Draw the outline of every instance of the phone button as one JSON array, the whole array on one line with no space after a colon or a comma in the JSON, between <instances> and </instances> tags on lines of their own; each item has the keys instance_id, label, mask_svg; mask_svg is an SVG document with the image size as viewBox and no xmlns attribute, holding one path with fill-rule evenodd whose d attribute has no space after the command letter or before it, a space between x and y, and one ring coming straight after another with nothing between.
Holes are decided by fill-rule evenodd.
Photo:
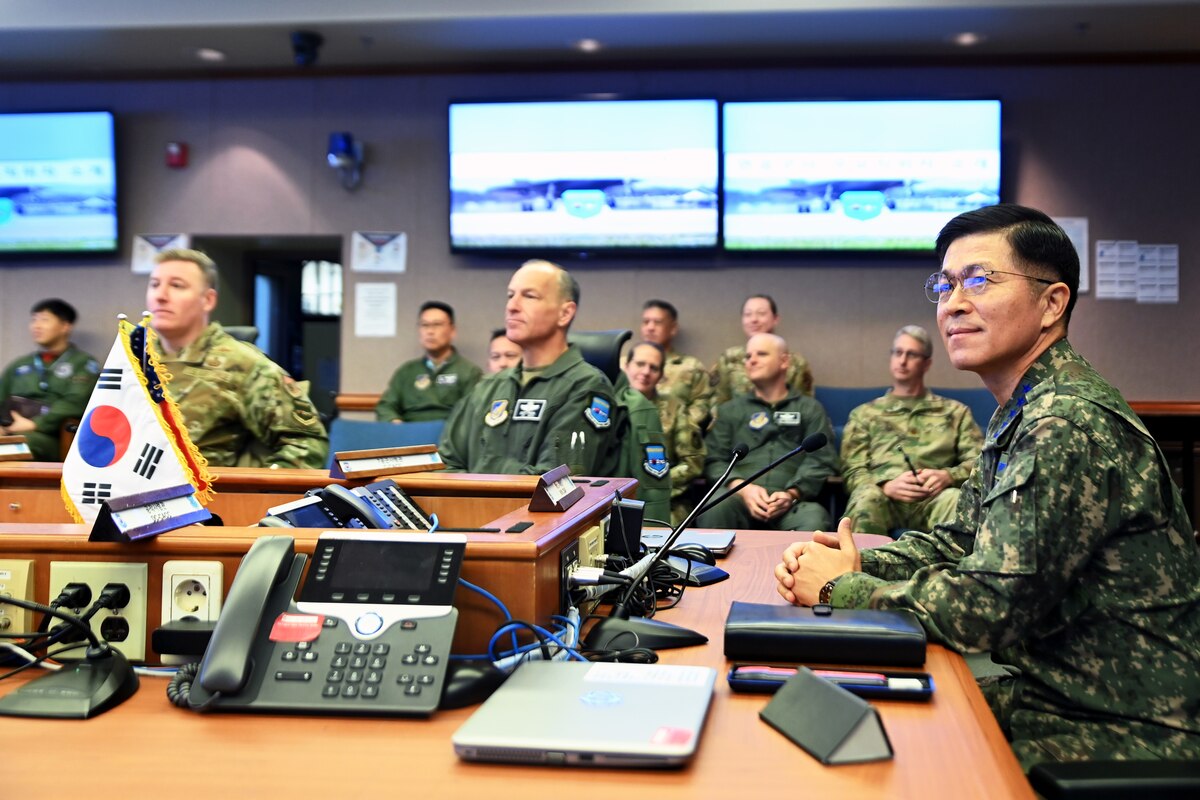
<instances>
[{"instance_id":1,"label":"phone button","mask_svg":"<svg viewBox=\"0 0 1200 800\"><path fill-rule=\"evenodd\" d=\"M381 616L374 612L368 612L357 618L355 622L355 629L359 634L366 635L372 635L378 632L382 629L384 622Z\"/></svg>"}]
</instances>

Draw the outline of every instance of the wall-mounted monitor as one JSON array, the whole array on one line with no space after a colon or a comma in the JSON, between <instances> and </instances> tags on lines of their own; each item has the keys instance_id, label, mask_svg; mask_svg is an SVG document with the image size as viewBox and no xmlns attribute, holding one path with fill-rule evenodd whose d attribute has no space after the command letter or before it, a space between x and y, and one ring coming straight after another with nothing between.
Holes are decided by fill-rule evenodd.
<instances>
[{"instance_id":1,"label":"wall-mounted monitor","mask_svg":"<svg viewBox=\"0 0 1200 800\"><path fill-rule=\"evenodd\" d=\"M451 250L456 252L485 251L530 254L548 252L680 251L715 247L718 240L718 108L714 99L640 100L604 100L529 102L455 102L449 106L450 224Z\"/></svg>"},{"instance_id":2,"label":"wall-mounted monitor","mask_svg":"<svg viewBox=\"0 0 1200 800\"><path fill-rule=\"evenodd\" d=\"M1001 109L999 100L726 102L723 106L724 244L728 251L851 251L930 252L941 227L957 213L1000 202L1001 146Z\"/></svg>"},{"instance_id":3,"label":"wall-mounted monitor","mask_svg":"<svg viewBox=\"0 0 1200 800\"><path fill-rule=\"evenodd\" d=\"M117 196L113 115L105 110L43 113L0 113L0 257L78 253L109 254L118 250Z\"/></svg>"}]
</instances>

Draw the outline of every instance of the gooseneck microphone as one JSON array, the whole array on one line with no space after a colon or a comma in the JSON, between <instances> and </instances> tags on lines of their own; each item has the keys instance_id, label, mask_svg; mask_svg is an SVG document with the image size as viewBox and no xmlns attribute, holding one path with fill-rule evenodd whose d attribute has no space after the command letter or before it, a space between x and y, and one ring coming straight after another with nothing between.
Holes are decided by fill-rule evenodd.
<instances>
[{"instance_id":1,"label":"gooseneck microphone","mask_svg":"<svg viewBox=\"0 0 1200 800\"><path fill-rule=\"evenodd\" d=\"M719 497L706 504L707 496L700 503L694 513L698 515L707 511L724 501L758 478L799 454L811 452L818 450L827 444L828 438L824 433L818 432L805 438L798 446L741 481ZM718 484L723 484L725 479L724 475ZM726 476L732 468L732 463L726 472Z\"/></svg>"},{"instance_id":2,"label":"gooseneck microphone","mask_svg":"<svg viewBox=\"0 0 1200 800\"><path fill-rule=\"evenodd\" d=\"M658 549L621 573L632 581L614 605L609 617L602 619L593 625L583 642L589 649L602 650L637 647L660 649L695 645L707 642L707 637L694 631L657 620L630 616L629 603L637 588L657 563L665 558L682 533L699 513L704 504L724 482L736 464L749 453L748 445L738 442L731 452L730 461L721 477L709 490L701 501L671 533ZM619 639L628 639L617 644Z\"/></svg>"}]
</instances>

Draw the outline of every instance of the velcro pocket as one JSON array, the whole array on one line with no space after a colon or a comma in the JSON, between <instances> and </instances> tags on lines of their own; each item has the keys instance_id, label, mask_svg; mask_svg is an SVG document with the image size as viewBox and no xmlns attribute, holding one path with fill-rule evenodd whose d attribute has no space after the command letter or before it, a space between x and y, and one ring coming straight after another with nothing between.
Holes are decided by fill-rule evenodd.
<instances>
[{"instance_id":1,"label":"velcro pocket","mask_svg":"<svg viewBox=\"0 0 1200 800\"><path fill-rule=\"evenodd\" d=\"M965 572L981 572L1015 575L1033 574L1037 567L1036 548L1038 532L1037 527L1035 493L1036 454L1029 453L1000 471L995 484L983 499L980 510L979 524L972 553L960 562L959 569Z\"/></svg>"}]
</instances>

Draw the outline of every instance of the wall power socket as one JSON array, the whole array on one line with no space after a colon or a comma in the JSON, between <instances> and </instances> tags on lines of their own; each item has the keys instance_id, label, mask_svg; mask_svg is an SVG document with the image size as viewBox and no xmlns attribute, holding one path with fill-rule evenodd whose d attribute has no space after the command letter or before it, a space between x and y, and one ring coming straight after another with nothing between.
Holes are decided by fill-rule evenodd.
<instances>
[{"instance_id":1,"label":"wall power socket","mask_svg":"<svg viewBox=\"0 0 1200 800\"><path fill-rule=\"evenodd\" d=\"M144 563L110 562L73 562L51 561L48 600L56 597L68 583L79 582L89 585L94 602L108 582L125 584L130 593L129 604L117 610L101 609L91 620L91 631L120 651L131 661L144 661L146 656L147 626L147 594L148 566ZM84 657L84 647L61 654L60 658L79 659ZM88 609L63 609L78 615Z\"/></svg>"},{"instance_id":2,"label":"wall power socket","mask_svg":"<svg viewBox=\"0 0 1200 800\"><path fill-rule=\"evenodd\" d=\"M163 564L162 583L162 602L161 624L179 620L192 620L208 622L215 622L221 610L223 586L223 564L218 561L172 560Z\"/></svg>"},{"instance_id":3,"label":"wall power socket","mask_svg":"<svg viewBox=\"0 0 1200 800\"><path fill-rule=\"evenodd\" d=\"M9 634L32 631L34 614L30 611L2 602L2 598L7 597L34 602L34 561L30 559L0 559L0 632Z\"/></svg>"}]
</instances>

